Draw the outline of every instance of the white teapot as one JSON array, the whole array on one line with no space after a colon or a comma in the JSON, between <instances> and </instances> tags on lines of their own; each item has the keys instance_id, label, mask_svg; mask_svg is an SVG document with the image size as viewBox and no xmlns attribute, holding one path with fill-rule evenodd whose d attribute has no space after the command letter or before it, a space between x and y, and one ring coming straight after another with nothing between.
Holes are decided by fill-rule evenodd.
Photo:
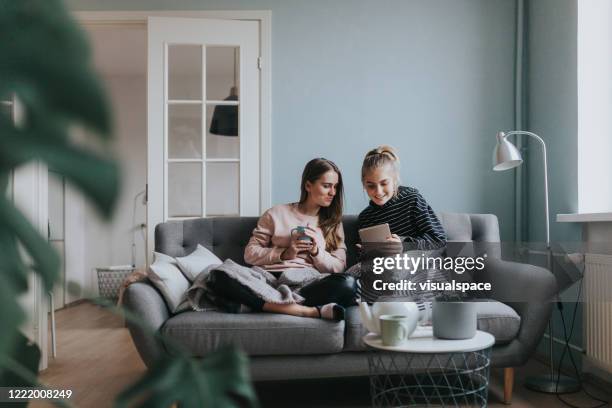
<instances>
[{"instance_id":1,"label":"white teapot","mask_svg":"<svg viewBox=\"0 0 612 408\"><path fill-rule=\"evenodd\" d=\"M376 334L380 334L380 316L385 315L404 315L415 320L408 326L416 327L416 323L420 320L420 315L417 304L414 302L374 302L371 310L367 303L362 301L359 304L360 315L364 326L371 332Z\"/></svg>"}]
</instances>

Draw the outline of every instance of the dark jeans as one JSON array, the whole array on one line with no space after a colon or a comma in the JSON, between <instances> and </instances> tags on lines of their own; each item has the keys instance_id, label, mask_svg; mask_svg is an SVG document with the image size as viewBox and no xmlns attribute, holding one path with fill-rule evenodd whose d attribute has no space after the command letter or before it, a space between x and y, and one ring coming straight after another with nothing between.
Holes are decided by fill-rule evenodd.
<instances>
[{"instance_id":1,"label":"dark jeans","mask_svg":"<svg viewBox=\"0 0 612 408\"><path fill-rule=\"evenodd\" d=\"M343 306L349 306L354 305L357 291L357 284L355 278L349 275L336 273L304 286L299 292L305 299L303 305L308 306L317 306L329 303L336 303ZM218 295L228 300L246 305L254 311L261 311L265 302L253 293L251 289L243 285L234 279L228 277L225 272L217 270L213 270L208 280L208 286Z\"/></svg>"}]
</instances>

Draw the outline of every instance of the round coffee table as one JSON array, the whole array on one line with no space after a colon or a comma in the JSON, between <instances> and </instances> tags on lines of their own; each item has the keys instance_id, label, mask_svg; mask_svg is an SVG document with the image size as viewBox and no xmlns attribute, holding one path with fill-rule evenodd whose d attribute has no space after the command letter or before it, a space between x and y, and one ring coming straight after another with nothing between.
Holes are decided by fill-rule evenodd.
<instances>
[{"instance_id":1,"label":"round coffee table","mask_svg":"<svg viewBox=\"0 0 612 408\"><path fill-rule=\"evenodd\" d=\"M487 407L491 348L494 343L494 337L489 333L478 331L473 338L465 340L446 340L433 337L431 327L419 327L403 345L396 347L384 346L379 335L371 333L364 336L363 341L370 349L368 356L371 398L373 407L404 407L440 405L445 406L466 406Z\"/></svg>"}]
</instances>

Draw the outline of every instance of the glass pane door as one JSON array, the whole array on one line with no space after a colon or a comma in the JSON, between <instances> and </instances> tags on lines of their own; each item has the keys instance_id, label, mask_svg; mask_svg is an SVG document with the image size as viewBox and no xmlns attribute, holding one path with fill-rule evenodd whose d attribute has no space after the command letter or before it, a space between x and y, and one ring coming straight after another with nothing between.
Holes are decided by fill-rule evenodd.
<instances>
[{"instance_id":1,"label":"glass pane door","mask_svg":"<svg viewBox=\"0 0 612 408\"><path fill-rule=\"evenodd\" d=\"M147 222L148 226L147 239L149 248L154 248L154 226L167 220L214 216L260 216L261 191L260 186L261 169L260 76L259 44L261 35L259 22L242 20L160 17L147 18L148 47L147 52ZM150 263L152 259L151 251L147 257Z\"/></svg>"},{"instance_id":2,"label":"glass pane door","mask_svg":"<svg viewBox=\"0 0 612 408\"><path fill-rule=\"evenodd\" d=\"M177 219L206 216L238 215L240 208L240 136L238 111L240 103L239 88L239 60L240 48L236 46L216 46L181 44L166 44L166 59L165 146L166 219Z\"/></svg>"}]
</instances>

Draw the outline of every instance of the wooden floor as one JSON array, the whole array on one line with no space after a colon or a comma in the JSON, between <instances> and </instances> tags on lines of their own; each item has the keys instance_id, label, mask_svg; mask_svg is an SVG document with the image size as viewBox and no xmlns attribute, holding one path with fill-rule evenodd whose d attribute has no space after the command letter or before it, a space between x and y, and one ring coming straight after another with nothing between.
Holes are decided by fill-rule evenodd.
<instances>
[{"instance_id":1,"label":"wooden floor","mask_svg":"<svg viewBox=\"0 0 612 408\"><path fill-rule=\"evenodd\" d=\"M144 373L145 368L121 319L104 310L87 302L58 311L56 315L58 343L57 347L58 357L50 360L48 369L42 372L40 378L42 382L54 388L68 388L73 390L72 405L76 407L111 407L115 396L124 388L138 379ZM256 388L262 407L309 407L370 407L369 387L367 378L354 378L258 383ZM543 408L565 406L554 396L529 391L523 385L526 376L546 372L546 367L536 361L530 361L527 365L516 370L516 382L512 407L526 407ZM502 371L493 370L489 400L490 407L508 407L501 402L502 392ZM563 396L575 405L589 407L597 404L582 393ZM600 396L605 396L602 390L591 386L588 390ZM40 407L52 406L44 403L34 403L29 406Z\"/></svg>"},{"instance_id":2,"label":"wooden floor","mask_svg":"<svg viewBox=\"0 0 612 408\"><path fill-rule=\"evenodd\" d=\"M125 327L121 318L97 306L87 303L82 303L56 312L57 342L57 359L50 358L48 368L41 373L40 378L41 382L58 389L72 389L73 397L70 401L74 407L111 407L114 397L128 385L134 382L144 373L146 368L137 353L128 331ZM52 406L31 404L31 406Z\"/></svg>"}]
</instances>

